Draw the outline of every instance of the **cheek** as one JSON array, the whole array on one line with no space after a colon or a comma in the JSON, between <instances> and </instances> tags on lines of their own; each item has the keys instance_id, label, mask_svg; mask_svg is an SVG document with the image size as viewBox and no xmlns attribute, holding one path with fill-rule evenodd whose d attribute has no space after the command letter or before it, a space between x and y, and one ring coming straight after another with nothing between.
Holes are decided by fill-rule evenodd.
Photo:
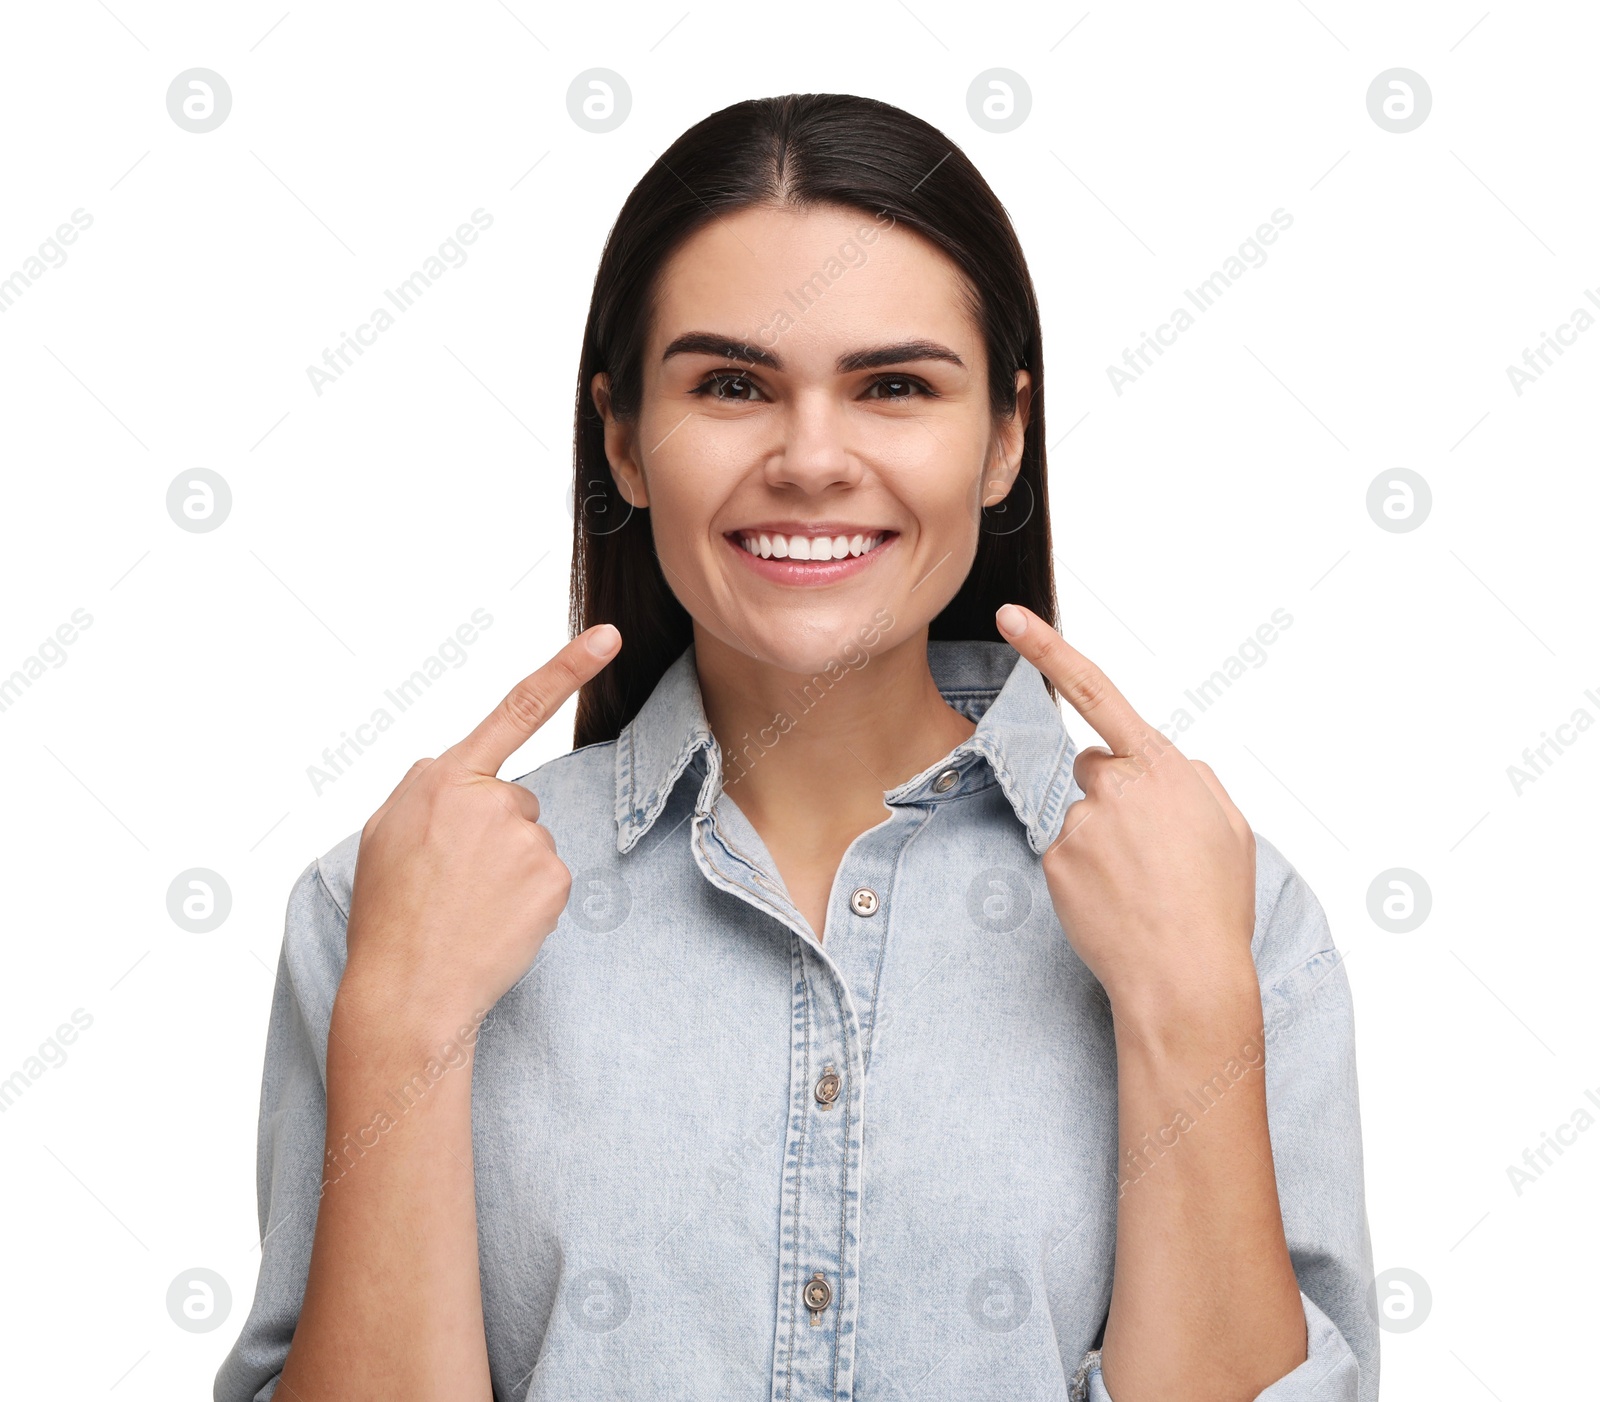
<instances>
[{"instance_id":1,"label":"cheek","mask_svg":"<svg viewBox=\"0 0 1600 1402\"><path fill-rule=\"evenodd\" d=\"M690 472L727 481L746 471L770 438L770 428L764 429L755 417L742 421L701 410L699 401L686 396L650 406L641 419L640 441L647 474L682 477Z\"/></svg>"},{"instance_id":2,"label":"cheek","mask_svg":"<svg viewBox=\"0 0 1600 1402\"><path fill-rule=\"evenodd\" d=\"M982 502L985 495L995 495L979 480L978 455L961 464L952 464L948 450L941 450L908 471L885 471L885 483L916 521L930 544L938 544L939 549L958 549L978 536Z\"/></svg>"},{"instance_id":3,"label":"cheek","mask_svg":"<svg viewBox=\"0 0 1600 1402\"><path fill-rule=\"evenodd\" d=\"M677 422L647 422L642 426L647 444L654 442L658 446L644 455L652 519L658 550L670 558L685 555L709 537L712 519L734 491L745 472L748 459L737 451L723 425L715 425L694 417L685 420L680 411Z\"/></svg>"}]
</instances>

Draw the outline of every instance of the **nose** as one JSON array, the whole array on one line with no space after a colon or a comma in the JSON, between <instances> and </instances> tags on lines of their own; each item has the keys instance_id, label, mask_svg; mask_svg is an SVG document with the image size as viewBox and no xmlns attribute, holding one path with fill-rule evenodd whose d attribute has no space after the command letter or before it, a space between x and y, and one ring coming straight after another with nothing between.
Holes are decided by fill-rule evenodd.
<instances>
[{"instance_id":1,"label":"nose","mask_svg":"<svg viewBox=\"0 0 1600 1402\"><path fill-rule=\"evenodd\" d=\"M795 395L781 421L782 442L776 446L766 462L766 480L773 487L792 486L813 494L837 485L853 485L861 479L861 468L848 440L846 409L835 397L820 389Z\"/></svg>"}]
</instances>

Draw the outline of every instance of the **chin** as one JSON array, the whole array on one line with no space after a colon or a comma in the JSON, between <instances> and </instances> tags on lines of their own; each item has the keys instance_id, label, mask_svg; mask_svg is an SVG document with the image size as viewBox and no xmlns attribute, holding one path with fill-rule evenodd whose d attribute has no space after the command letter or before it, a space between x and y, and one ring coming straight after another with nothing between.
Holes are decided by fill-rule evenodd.
<instances>
[{"instance_id":1,"label":"chin","mask_svg":"<svg viewBox=\"0 0 1600 1402\"><path fill-rule=\"evenodd\" d=\"M836 680L845 672L861 670L873 657L907 637L907 620L887 605L869 598L850 605L797 607L786 616L756 620L746 617L739 630L742 641L730 641L730 646L784 672L808 677L826 673Z\"/></svg>"}]
</instances>

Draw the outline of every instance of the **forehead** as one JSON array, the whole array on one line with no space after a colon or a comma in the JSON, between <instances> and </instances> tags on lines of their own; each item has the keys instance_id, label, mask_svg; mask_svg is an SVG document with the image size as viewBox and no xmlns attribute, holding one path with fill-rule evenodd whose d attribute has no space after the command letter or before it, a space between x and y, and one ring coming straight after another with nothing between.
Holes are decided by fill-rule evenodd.
<instances>
[{"instance_id":1,"label":"forehead","mask_svg":"<svg viewBox=\"0 0 1600 1402\"><path fill-rule=\"evenodd\" d=\"M824 355L831 361L837 350L904 339L934 338L968 355L981 339L963 301L967 282L953 261L920 235L864 211L833 206L771 208L761 205L711 219L670 256L659 277L650 359L656 361L667 342L686 331L716 331L770 348L781 335L784 356Z\"/></svg>"}]
</instances>

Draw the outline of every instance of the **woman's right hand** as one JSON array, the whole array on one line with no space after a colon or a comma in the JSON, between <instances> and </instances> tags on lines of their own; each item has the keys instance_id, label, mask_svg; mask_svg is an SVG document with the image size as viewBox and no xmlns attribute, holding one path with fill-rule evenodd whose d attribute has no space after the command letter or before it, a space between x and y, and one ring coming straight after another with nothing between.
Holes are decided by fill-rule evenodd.
<instances>
[{"instance_id":1,"label":"woman's right hand","mask_svg":"<svg viewBox=\"0 0 1600 1402\"><path fill-rule=\"evenodd\" d=\"M497 778L498 769L575 691L609 662L621 639L616 627L602 623L571 640L547 664L520 682L468 736L433 760L418 760L362 829L353 886L340 1000L389 1025L397 1018L414 1026L456 1028L462 1021L479 1019L526 973L567 903L572 878L548 830L538 823L539 804L532 791Z\"/></svg>"}]
</instances>

